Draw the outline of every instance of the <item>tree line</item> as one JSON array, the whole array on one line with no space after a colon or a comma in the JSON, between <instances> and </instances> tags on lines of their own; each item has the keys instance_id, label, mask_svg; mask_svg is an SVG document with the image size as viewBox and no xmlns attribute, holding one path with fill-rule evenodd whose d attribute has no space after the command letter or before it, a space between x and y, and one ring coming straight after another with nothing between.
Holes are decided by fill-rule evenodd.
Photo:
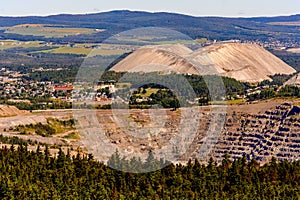
<instances>
[{"instance_id":1,"label":"tree line","mask_svg":"<svg viewBox=\"0 0 300 200\"><path fill-rule=\"evenodd\" d=\"M9 148L4 147L0 151L0 199L259 199L300 199L300 161L288 162L289 161L277 162L274 157L271 162L261 166L255 160L247 161L245 156L231 161L226 154L221 164L217 165L211 157L208 164L202 164L197 160L190 160L186 165L170 163L163 168L149 173L127 173L115 170L94 159L92 155L71 155L70 152L65 153L60 149L56 157L51 156L47 146L43 152L38 146L36 151L28 151L26 146L20 144L17 148L13 146ZM128 167L150 166L160 163L152 153L144 162L137 158L135 162L127 161L120 157L116 151L109 160L110 164L126 165Z\"/></svg>"}]
</instances>

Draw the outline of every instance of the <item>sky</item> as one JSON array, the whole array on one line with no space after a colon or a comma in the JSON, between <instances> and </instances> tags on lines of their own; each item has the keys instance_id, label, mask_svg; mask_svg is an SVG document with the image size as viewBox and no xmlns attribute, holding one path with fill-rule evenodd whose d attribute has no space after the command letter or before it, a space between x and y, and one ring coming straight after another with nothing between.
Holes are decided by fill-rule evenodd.
<instances>
[{"instance_id":1,"label":"sky","mask_svg":"<svg viewBox=\"0 0 300 200\"><path fill-rule=\"evenodd\" d=\"M156 12L171 12L191 15L196 16L215 16L238 17L261 16L274 16L285 15L300 14L300 0L0 0L0 16L29 16L37 15L42 16L66 13L71 14L81 14L94 13L113 10L132 10Z\"/></svg>"}]
</instances>

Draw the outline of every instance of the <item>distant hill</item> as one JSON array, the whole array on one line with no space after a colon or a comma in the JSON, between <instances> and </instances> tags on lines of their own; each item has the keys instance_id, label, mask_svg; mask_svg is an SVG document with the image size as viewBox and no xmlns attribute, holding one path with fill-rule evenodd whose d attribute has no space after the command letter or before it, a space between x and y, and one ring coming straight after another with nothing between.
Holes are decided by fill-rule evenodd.
<instances>
[{"instance_id":1,"label":"distant hill","mask_svg":"<svg viewBox=\"0 0 300 200\"><path fill-rule=\"evenodd\" d=\"M76 15L69 15L65 14L43 17L0 17L0 27L7 27L22 24L51 24L70 27L104 29L107 31L89 35L68 36L63 38L48 38L25 36L14 34L6 34L0 31L0 38L7 39L32 40L32 39L59 42L99 42L119 32L141 27L162 27L176 30L185 34L193 38L207 38L213 40L224 40L233 39L252 40L256 39L263 40L277 39L283 41L300 41L300 26L282 26L269 24L269 22L295 22L300 21L300 15L285 17L257 18L233 18L211 17L196 17L171 13L154 13L122 10L124 11L113 11L94 14Z\"/></svg>"},{"instance_id":2,"label":"distant hill","mask_svg":"<svg viewBox=\"0 0 300 200\"><path fill-rule=\"evenodd\" d=\"M254 21L262 23L279 22L291 22L300 21L300 14L296 14L296 15L287 16L283 16L267 17L260 17L248 18L244 18L250 21Z\"/></svg>"},{"instance_id":3,"label":"distant hill","mask_svg":"<svg viewBox=\"0 0 300 200\"><path fill-rule=\"evenodd\" d=\"M168 73L172 71L177 73L186 74L195 74L200 75L215 74L217 73L223 76L234 78L237 80L245 82L260 82L264 80L271 80L269 76L277 74L292 74L296 72L294 69L260 46L254 44L238 43L218 43L205 47L199 49L194 52L182 45L168 45L146 46L137 50L115 65L109 70L120 72L151 72L156 71Z\"/></svg>"}]
</instances>

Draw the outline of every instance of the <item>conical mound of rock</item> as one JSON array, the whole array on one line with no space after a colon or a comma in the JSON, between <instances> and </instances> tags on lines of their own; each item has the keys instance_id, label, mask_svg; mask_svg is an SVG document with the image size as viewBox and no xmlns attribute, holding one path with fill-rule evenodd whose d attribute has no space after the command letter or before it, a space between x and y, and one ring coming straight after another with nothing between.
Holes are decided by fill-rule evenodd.
<instances>
[{"instance_id":1,"label":"conical mound of rock","mask_svg":"<svg viewBox=\"0 0 300 200\"><path fill-rule=\"evenodd\" d=\"M258 45L243 43L218 43L193 51L183 45L178 44L172 45L165 45L145 46L138 49L110 69L110 70L118 72L161 72L168 73L173 72L181 74L186 74L209 75L217 74L235 79L240 81L253 83L265 80L272 80L269 76L277 74L292 74L297 71L272 54L268 51Z\"/></svg>"}]
</instances>

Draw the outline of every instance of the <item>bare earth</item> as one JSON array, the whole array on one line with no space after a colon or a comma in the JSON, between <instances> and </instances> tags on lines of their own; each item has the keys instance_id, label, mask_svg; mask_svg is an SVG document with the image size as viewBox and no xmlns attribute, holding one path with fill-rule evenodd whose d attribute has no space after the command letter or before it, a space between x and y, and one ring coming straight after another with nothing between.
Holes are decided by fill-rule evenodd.
<instances>
[{"instance_id":1,"label":"bare earth","mask_svg":"<svg viewBox=\"0 0 300 200\"><path fill-rule=\"evenodd\" d=\"M300 85L300 74L299 73L297 74L284 83L284 86L289 85Z\"/></svg>"},{"instance_id":2,"label":"bare earth","mask_svg":"<svg viewBox=\"0 0 300 200\"><path fill-rule=\"evenodd\" d=\"M168 109L146 110L58 110L42 111L19 116L6 117L0 118L0 126L1 134L8 136L15 136L52 145L61 145L67 148L71 147L84 149L85 153L93 153L96 159L106 161L110 155L118 148L120 153L128 158L134 156L144 158L151 149L158 158L162 157L175 162L185 162L191 158L197 158L205 163L212 156L218 163L226 152L232 158L236 158L246 154L249 160L253 158L263 163L270 160L273 155L280 160L286 159L291 160L297 159L300 155L300 110L299 106L300 99L274 99L250 104L228 106L218 114L212 111L219 106L211 106L184 108L172 112ZM78 121L77 130L80 134L80 140L62 138L69 133L55 135L51 137L43 137L35 135L21 135L15 132L9 132L3 130L17 125L42 122L46 123L46 118L53 117L61 119L68 119L74 115ZM221 128L218 134L214 132L219 125Z\"/></svg>"},{"instance_id":3,"label":"bare earth","mask_svg":"<svg viewBox=\"0 0 300 200\"><path fill-rule=\"evenodd\" d=\"M0 105L0 117L7 117L11 116L24 115L29 113L26 111L22 111L18 109L14 106L2 105Z\"/></svg>"},{"instance_id":4,"label":"bare earth","mask_svg":"<svg viewBox=\"0 0 300 200\"><path fill-rule=\"evenodd\" d=\"M249 82L260 82L264 80L270 80L269 75L282 74L292 74L297 71L266 50L264 48L254 44L236 43L217 43L210 46L201 48L193 52L185 46L177 44L175 45L168 45L146 46L139 49L117 64L109 70L120 72L168 72L174 72L182 74L196 74L200 75L211 74L218 74L236 79L240 81Z\"/></svg>"},{"instance_id":5,"label":"bare earth","mask_svg":"<svg viewBox=\"0 0 300 200\"><path fill-rule=\"evenodd\" d=\"M300 48L291 48L286 51L290 52L295 53L300 53Z\"/></svg>"}]
</instances>

